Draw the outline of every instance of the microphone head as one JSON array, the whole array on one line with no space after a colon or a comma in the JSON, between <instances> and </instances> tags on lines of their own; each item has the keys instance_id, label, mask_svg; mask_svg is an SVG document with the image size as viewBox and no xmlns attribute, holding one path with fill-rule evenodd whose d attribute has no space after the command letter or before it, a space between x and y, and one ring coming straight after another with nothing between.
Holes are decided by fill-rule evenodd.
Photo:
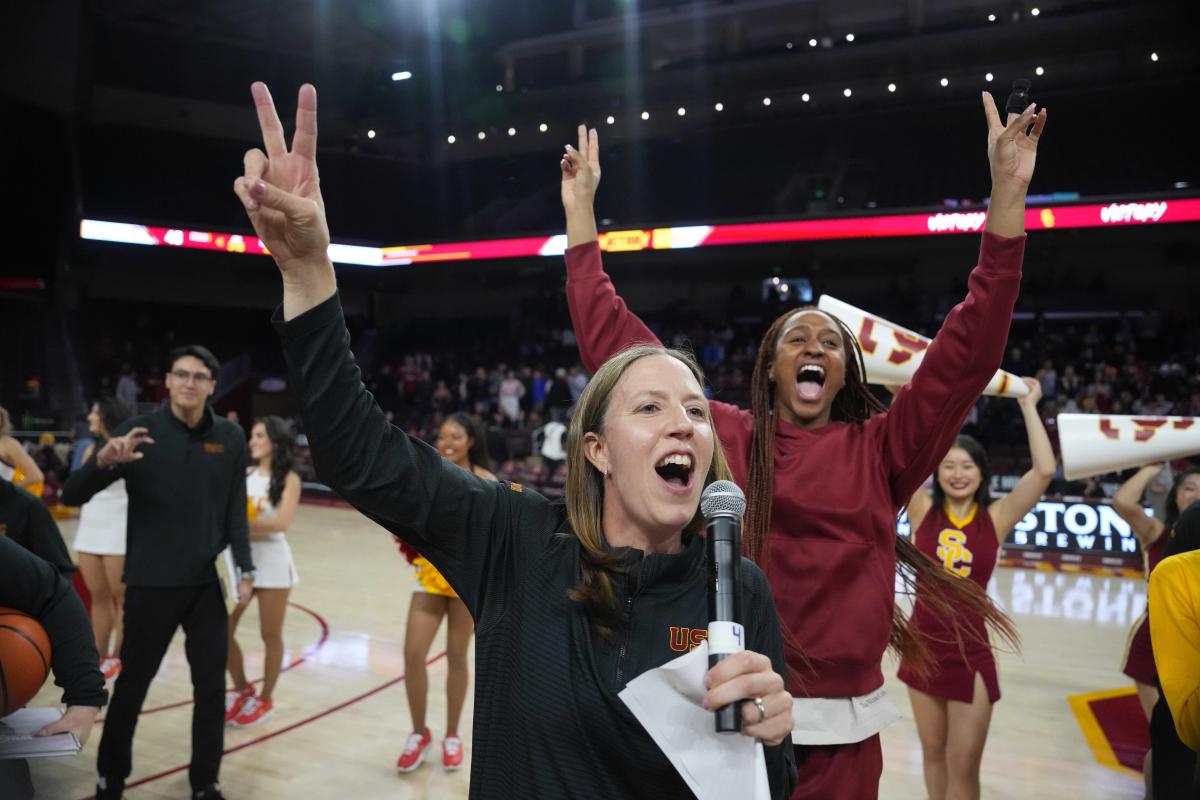
<instances>
[{"instance_id":1,"label":"microphone head","mask_svg":"<svg viewBox=\"0 0 1200 800\"><path fill-rule=\"evenodd\" d=\"M719 480L710 484L704 489L700 502L701 512L705 519L711 519L715 516L724 515L731 515L739 518L744 515L746 504L744 493L733 481Z\"/></svg>"}]
</instances>

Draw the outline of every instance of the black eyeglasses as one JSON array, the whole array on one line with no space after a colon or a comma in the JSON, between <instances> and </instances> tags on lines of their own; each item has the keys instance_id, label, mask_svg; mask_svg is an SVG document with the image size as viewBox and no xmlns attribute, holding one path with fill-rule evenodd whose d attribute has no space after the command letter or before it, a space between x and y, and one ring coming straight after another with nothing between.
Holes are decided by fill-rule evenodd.
<instances>
[{"instance_id":1,"label":"black eyeglasses","mask_svg":"<svg viewBox=\"0 0 1200 800\"><path fill-rule=\"evenodd\" d=\"M186 370L179 369L171 372L170 374L180 381L184 383L191 381L198 385L207 384L213 380L212 376L206 373L200 372L190 372Z\"/></svg>"}]
</instances>

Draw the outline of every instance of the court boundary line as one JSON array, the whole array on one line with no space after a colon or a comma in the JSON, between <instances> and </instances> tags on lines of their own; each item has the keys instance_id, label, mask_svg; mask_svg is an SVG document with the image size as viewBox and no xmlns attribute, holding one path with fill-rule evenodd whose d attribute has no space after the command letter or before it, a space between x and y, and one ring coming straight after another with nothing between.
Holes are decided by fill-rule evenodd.
<instances>
[{"instance_id":1,"label":"court boundary line","mask_svg":"<svg viewBox=\"0 0 1200 800\"><path fill-rule=\"evenodd\" d=\"M1096 762L1103 766L1121 774L1134 778L1140 781L1144 779L1142 773L1121 764L1117 758L1112 746L1100 725L1090 705L1093 701L1104 700L1138 694L1135 687L1125 687L1117 689L1071 695L1067 698L1080 728Z\"/></svg>"},{"instance_id":2,"label":"court boundary line","mask_svg":"<svg viewBox=\"0 0 1200 800\"><path fill-rule=\"evenodd\" d=\"M407 675L402 674L367 691L308 717L297 721L277 730L223 750L223 757L282 735L316 721L372 696L404 681ZM156 773L124 785L126 790L138 787L187 770L190 766L190 762ZM425 662L426 666L431 665L447 655L446 651L442 651ZM95 800L95 795L90 795L81 800Z\"/></svg>"}]
</instances>

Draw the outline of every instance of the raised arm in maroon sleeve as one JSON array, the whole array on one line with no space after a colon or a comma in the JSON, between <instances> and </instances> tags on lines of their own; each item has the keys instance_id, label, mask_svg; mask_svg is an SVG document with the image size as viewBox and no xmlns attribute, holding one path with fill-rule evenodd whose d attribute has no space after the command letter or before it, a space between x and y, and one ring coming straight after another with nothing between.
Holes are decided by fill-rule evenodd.
<instances>
[{"instance_id":1,"label":"raised arm in maroon sleeve","mask_svg":"<svg viewBox=\"0 0 1200 800\"><path fill-rule=\"evenodd\" d=\"M1014 306L1019 290L1025 236L1003 237L985 232L982 237L978 264L968 279L968 296L949 313L909 385L900 391L886 415L883 454L890 470L893 502L901 507L928 476L952 444L972 406L1002 363Z\"/></svg>"},{"instance_id":2,"label":"raised arm in maroon sleeve","mask_svg":"<svg viewBox=\"0 0 1200 800\"><path fill-rule=\"evenodd\" d=\"M617 293L603 266L599 242L592 241L566 249L565 255L568 275L566 287L569 309L583 365L589 372L593 372L611 356L635 344L646 343L662 345L657 337L627 306ZM753 422L749 412L734 405L712 400L710 407L721 443L725 450L735 481L744 487L748 473L747 452Z\"/></svg>"},{"instance_id":3,"label":"raised arm in maroon sleeve","mask_svg":"<svg viewBox=\"0 0 1200 800\"><path fill-rule=\"evenodd\" d=\"M625 303L618 295L609 277L604 270L599 243L592 241L566 249L565 255L568 277L566 286L569 309L583 364L589 372L593 372L610 357L632 345L645 343L661 345L660 341L640 319L630 311Z\"/></svg>"}]
</instances>

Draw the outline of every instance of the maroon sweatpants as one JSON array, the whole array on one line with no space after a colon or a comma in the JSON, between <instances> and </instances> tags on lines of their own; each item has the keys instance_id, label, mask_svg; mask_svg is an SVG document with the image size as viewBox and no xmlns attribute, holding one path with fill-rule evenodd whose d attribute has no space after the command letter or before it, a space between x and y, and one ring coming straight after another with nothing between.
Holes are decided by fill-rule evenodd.
<instances>
[{"instance_id":1,"label":"maroon sweatpants","mask_svg":"<svg viewBox=\"0 0 1200 800\"><path fill-rule=\"evenodd\" d=\"M833 745L793 745L798 773L798 781L791 800L877 800L883 764L880 737L876 735L858 743Z\"/></svg>"}]
</instances>

